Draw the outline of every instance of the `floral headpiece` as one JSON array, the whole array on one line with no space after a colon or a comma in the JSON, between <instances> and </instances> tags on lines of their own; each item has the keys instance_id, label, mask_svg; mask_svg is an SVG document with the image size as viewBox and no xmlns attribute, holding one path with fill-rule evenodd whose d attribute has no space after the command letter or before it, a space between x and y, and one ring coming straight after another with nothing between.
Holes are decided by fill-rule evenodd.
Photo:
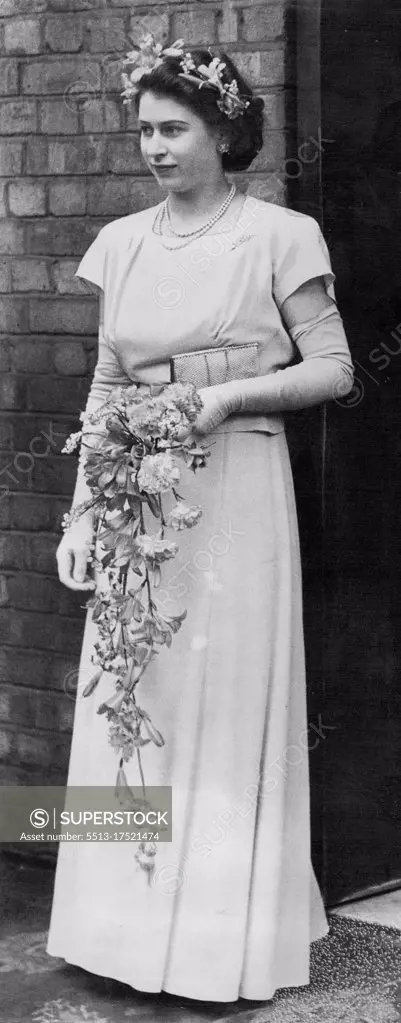
<instances>
[{"instance_id":1,"label":"floral headpiece","mask_svg":"<svg viewBox=\"0 0 401 1023\"><path fill-rule=\"evenodd\" d=\"M186 51L184 41L179 39L169 47L164 49L161 44L156 42L152 34L146 34L135 49L128 53L122 64L131 66L129 73L122 72L122 77L124 88L121 94L124 98L123 103L129 103L139 90L139 83L143 76L162 64L165 59L172 58L179 59L182 70L179 76L197 85L199 89L205 86L215 88L218 93L217 106L230 120L242 115L251 102L240 95L236 79L232 79L229 83L223 81L223 75L226 65L219 57L212 58L209 64L196 64L190 51Z\"/></svg>"}]
</instances>

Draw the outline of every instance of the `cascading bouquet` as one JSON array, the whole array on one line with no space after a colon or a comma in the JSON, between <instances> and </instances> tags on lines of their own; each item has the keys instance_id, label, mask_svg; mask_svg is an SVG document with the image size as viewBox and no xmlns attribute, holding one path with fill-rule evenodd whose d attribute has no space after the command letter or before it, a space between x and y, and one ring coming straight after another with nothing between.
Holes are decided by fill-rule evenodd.
<instances>
[{"instance_id":1,"label":"cascading bouquet","mask_svg":"<svg viewBox=\"0 0 401 1023\"><path fill-rule=\"evenodd\" d=\"M86 604L92 609L99 636L92 659L96 672L83 690L83 697L91 696L105 672L114 678L115 692L98 707L97 713L106 715L109 723L109 742L119 756L116 790L128 804L130 792L123 765L136 755L144 796L146 792L140 750L150 742L162 747L164 739L146 711L139 704L136 697L137 686L148 666L158 654L158 647L171 644L187 614L186 609L177 615L168 615L158 607L156 591L161 583L161 565L178 553L178 545L165 535L168 527L176 532L196 525L202 514L200 506L189 506L176 489L180 478L179 457L193 473L205 465L209 453L190 434L192 424L203 407L202 399L192 383L162 384L157 395L141 392L136 384L114 389L105 403L95 412L83 417L84 428L67 439L63 452L69 454L82 446L84 474L92 496L63 517L63 528L67 529L91 508L95 509L98 521L97 548L94 563L100 573L95 593ZM136 857L144 869L152 870L156 849L141 842ZM160 526L155 534L148 531L145 513L158 520ZM164 511L162 496L172 494L176 502L169 512ZM91 425L96 429L96 444L88 445L87 438Z\"/></svg>"}]
</instances>

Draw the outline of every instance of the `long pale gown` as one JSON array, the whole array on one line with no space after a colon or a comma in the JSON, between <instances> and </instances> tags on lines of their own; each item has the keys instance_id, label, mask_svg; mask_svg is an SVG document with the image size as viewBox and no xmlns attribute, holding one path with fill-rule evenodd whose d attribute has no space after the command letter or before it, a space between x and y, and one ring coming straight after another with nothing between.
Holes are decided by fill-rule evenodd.
<instances>
[{"instance_id":1,"label":"long pale gown","mask_svg":"<svg viewBox=\"0 0 401 1023\"><path fill-rule=\"evenodd\" d=\"M116 979L142 991L171 993L203 1000L270 999L277 988L308 984L310 943L329 933L325 911L310 859L308 747L316 744L307 724L300 556L292 477L281 415L232 415L201 442L214 441L206 468L193 473L183 468L179 490L190 504L200 504L204 514L196 527L170 536L179 541L179 555L163 565L162 584L167 612L189 611L180 631L144 673L140 701L165 739L165 747L145 746L142 756L146 782L173 786L173 842L158 847L157 869L151 885L134 857L135 845L125 843L60 843L47 951L96 974ZM152 230L155 208L113 221L103 228L82 259L77 274L102 288L104 316L99 332L99 360L91 392L118 383L169 381L169 357L181 352L258 341L261 375L286 366L296 353L280 315L281 303L304 282L321 274L332 297L334 277L323 237L314 219L248 197L238 221L224 234L213 233L175 252L167 252ZM114 785L118 760L108 741L108 725L96 708L112 691L107 676L92 696L76 702L68 779L70 785ZM94 672L90 660L97 632L88 612L82 652L79 692ZM141 784L135 760L125 765L129 784Z\"/></svg>"}]
</instances>

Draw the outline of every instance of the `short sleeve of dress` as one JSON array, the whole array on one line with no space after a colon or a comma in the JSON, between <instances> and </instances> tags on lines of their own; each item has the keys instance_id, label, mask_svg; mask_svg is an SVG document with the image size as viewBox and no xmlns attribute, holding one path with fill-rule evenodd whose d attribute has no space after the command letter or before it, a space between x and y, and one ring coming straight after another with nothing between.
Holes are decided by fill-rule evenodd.
<instances>
[{"instance_id":1,"label":"short sleeve of dress","mask_svg":"<svg viewBox=\"0 0 401 1023\"><path fill-rule=\"evenodd\" d=\"M327 293L335 302L335 294L334 287L335 275L332 270L328 248L318 223L311 217L287 211L286 222L282 228L278 227L275 237L273 260L273 292L279 309L284 302L296 289L309 280L320 276L324 278Z\"/></svg>"},{"instance_id":2,"label":"short sleeve of dress","mask_svg":"<svg viewBox=\"0 0 401 1023\"><path fill-rule=\"evenodd\" d=\"M105 229L102 227L97 236L86 251L83 256L74 275L82 278L101 289L104 290L104 272L106 253Z\"/></svg>"}]
</instances>

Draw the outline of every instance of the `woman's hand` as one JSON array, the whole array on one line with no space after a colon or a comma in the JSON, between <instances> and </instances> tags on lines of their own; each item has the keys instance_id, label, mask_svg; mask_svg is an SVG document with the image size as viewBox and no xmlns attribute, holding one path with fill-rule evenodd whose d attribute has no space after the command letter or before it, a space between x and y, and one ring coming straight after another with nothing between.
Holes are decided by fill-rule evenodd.
<instances>
[{"instance_id":1,"label":"woman's hand","mask_svg":"<svg viewBox=\"0 0 401 1023\"><path fill-rule=\"evenodd\" d=\"M224 384L215 385L204 388L200 388L198 392L203 402L204 406L202 410L198 414L192 426L192 432L203 435L212 432L230 415L239 411L240 403L240 399L235 386L236 381L231 381Z\"/></svg>"},{"instance_id":2,"label":"woman's hand","mask_svg":"<svg viewBox=\"0 0 401 1023\"><path fill-rule=\"evenodd\" d=\"M56 555L59 578L64 585L73 590L93 590L96 585L93 579L88 575L88 563L94 539L94 521L92 516L83 516L67 530L57 549Z\"/></svg>"}]
</instances>

